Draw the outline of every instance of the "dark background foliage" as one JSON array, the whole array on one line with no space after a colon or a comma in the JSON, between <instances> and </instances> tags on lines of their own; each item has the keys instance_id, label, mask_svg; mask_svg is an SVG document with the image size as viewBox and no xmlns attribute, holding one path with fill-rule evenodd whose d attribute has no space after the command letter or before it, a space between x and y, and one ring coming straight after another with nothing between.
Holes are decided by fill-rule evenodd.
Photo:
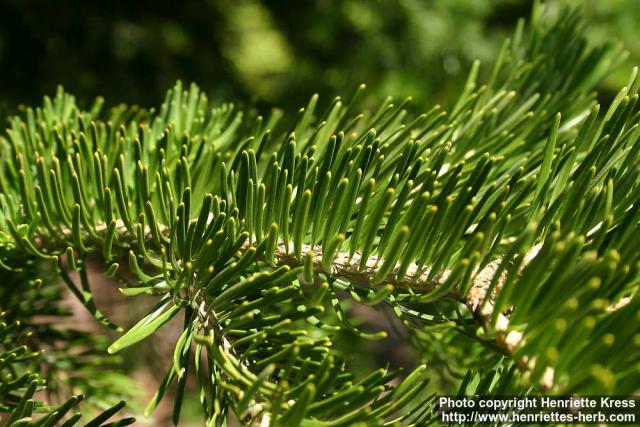
<instances>
[{"instance_id":1,"label":"dark background foliage","mask_svg":"<svg viewBox=\"0 0 640 427\"><path fill-rule=\"evenodd\" d=\"M379 99L387 95L412 96L418 109L451 99L465 77L471 61L478 59L486 63L493 59L502 40L514 27L519 17L528 16L532 0L319 0L285 1L245 0L101 2L72 1L4 0L0 10L0 103L6 110L20 104L37 103L45 93L51 94L59 83L85 101L106 94L109 103L136 102L144 106L158 104L167 88L178 79L197 82L215 99L229 99L253 102L262 107L276 106L291 110L302 106L314 91L324 95L349 94L360 82L368 83L370 97ZM633 30L640 22L640 13L634 0L590 1L582 6L592 23L593 38L622 38L627 48L634 49ZM619 86L621 77L613 76L604 85ZM640 56L637 50L631 52L632 59ZM572 2L562 1L551 4L556 6Z\"/></svg>"}]
</instances>

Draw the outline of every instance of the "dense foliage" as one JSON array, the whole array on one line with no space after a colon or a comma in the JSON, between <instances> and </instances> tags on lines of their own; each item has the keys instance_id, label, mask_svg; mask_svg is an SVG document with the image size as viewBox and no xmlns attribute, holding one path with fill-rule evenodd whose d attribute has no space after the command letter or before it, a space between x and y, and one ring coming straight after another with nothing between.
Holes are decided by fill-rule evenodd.
<instances>
[{"instance_id":1,"label":"dense foliage","mask_svg":"<svg viewBox=\"0 0 640 427\"><path fill-rule=\"evenodd\" d=\"M237 110L232 104L212 106L197 86L174 85L158 110L121 106L105 111L102 98L84 110L64 91L15 117L0 140L0 256L3 278L3 309L0 402L12 425L53 425L64 416L70 426L80 415L68 415L81 397L51 408L33 397L43 384L36 347L51 339L86 352L76 359L70 347L47 363L91 376L112 364L91 335L59 336L30 318L53 310L58 299L57 276L102 325L124 333L107 348L114 354L155 334L176 315L184 321L164 380L145 412L150 413L175 383L173 422L178 423L188 377L196 378L204 418L209 426L226 424L233 416L244 425L336 426L397 424L422 426L436 419L432 403L436 392L472 394L580 393L624 395L638 393L640 332L637 297L640 211L634 208L640 195L637 93L640 83L637 69L606 111L594 102L593 88L623 56L613 47L588 45L578 17L569 11L550 21L537 6L528 25L519 24L512 39L505 41L485 81L478 81L479 63L475 63L456 103L448 111L437 105L420 115L407 113L408 100L385 100L376 111L361 108L362 85L349 100L337 98L320 112L317 95L289 122L277 111L264 117ZM381 369L359 374L345 349L334 345L341 335L366 340L384 339L387 333L359 323L349 306L373 306L376 316L391 318L425 363L408 372ZM87 271L90 258L100 256L104 275L117 279L132 305L143 294L156 296L157 306L125 333L96 307ZM124 379L105 375L99 399L116 399ZM101 425L124 405L119 402L88 425Z\"/></svg>"}]
</instances>

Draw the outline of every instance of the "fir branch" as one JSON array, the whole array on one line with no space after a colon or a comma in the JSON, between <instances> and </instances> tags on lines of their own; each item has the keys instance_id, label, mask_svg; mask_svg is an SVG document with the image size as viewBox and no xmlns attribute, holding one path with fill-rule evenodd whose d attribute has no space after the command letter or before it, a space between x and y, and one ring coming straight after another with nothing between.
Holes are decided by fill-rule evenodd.
<instances>
[{"instance_id":1,"label":"fir branch","mask_svg":"<svg viewBox=\"0 0 640 427\"><path fill-rule=\"evenodd\" d=\"M540 19L541 9L536 5L533 26L519 28L512 45L506 44L485 85L479 80L479 65L474 65L459 99L450 110L437 106L416 118L407 118L404 101L387 100L373 113L359 112L360 86L352 104L337 98L321 113L315 95L287 128L277 123L282 116L252 117L229 104L210 108L206 97L194 84L186 91L179 81L157 111L120 108L101 113L99 106L83 111L61 89L54 99L11 119L6 137L0 138L0 245L3 267L26 255L45 264L81 271L85 255L102 253L108 274L116 274L124 258L137 279L123 294L160 294L158 306L108 348L115 353L155 333L180 312L184 314L184 328L167 375L147 411L152 411L174 380L178 386L173 421L179 421L181 401L189 368L198 379L203 410L209 426L225 423L231 410L246 424L267 422L273 425L348 425L355 422L413 424L429 419L417 408L431 401L425 394L429 371L421 366L395 386L389 382L398 374L380 370L358 379L332 344L340 330L368 340L384 337L385 332L369 332L354 324L340 303L347 295L364 304L385 306L416 338L425 358L432 358L447 335L471 337L485 346L480 351L505 355L496 371L513 377L501 385L525 390L551 388L554 393L636 393L637 358L623 346L639 342L638 307L639 248L632 237L640 231L640 174L640 129L635 111L640 83L637 69L605 113L594 103L590 89L619 56L617 50L588 48L576 14L566 13L552 23ZM70 283L85 306L106 324L90 297L90 285L83 279L83 294ZM589 340L598 340L607 350L582 351ZM434 326L449 332L423 344ZM513 365L527 372L515 376Z\"/></svg>"}]
</instances>

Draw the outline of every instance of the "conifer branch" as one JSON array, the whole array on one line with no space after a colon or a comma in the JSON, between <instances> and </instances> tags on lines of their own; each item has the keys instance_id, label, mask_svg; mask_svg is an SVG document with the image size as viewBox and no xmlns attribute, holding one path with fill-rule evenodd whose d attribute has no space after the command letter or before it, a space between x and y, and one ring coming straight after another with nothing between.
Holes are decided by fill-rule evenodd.
<instances>
[{"instance_id":1,"label":"conifer branch","mask_svg":"<svg viewBox=\"0 0 640 427\"><path fill-rule=\"evenodd\" d=\"M435 364L444 359L452 371L465 378L459 394L476 393L480 383L499 393L552 389L553 393L632 394L637 391L637 358L626 347L640 344L638 283L640 276L640 248L633 237L640 232L640 155L640 116L635 113L640 79L637 68L605 112L594 102L591 88L620 57L615 49L592 49L585 40L576 15L568 12L547 23L536 5L531 26L519 26L512 42L506 42L485 84L475 64L457 102L449 109L437 106L412 119L405 108L408 100L387 100L371 114L357 104L364 87L357 89L351 104L337 97L324 112L317 112L317 95L286 127L278 123L280 115L253 116L227 104L211 108L206 97L194 84L186 90L179 81L158 110L118 109L101 113L99 105L84 112L62 88L54 98L11 119L9 131L0 140L0 265L4 270L23 269L27 258L65 278L65 269L81 272L81 287L65 280L82 304L105 325L113 327L94 305L86 274L86 257L99 253L106 263L105 274L116 275L125 259L136 281L120 289L126 296L157 295L158 305L107 349L112 354L148 338L181 313L185 321L164 381L146 410L151 413L173 382L177 388L173 419L177 424L188 375L195 375L207 425L227 423L231 411L246 425L261 423L310 427L355 424L425 425L433 418L426 408L434 401L425 392L430 374L438 376L438 368L418 367L397 384L391 381L399 375L382 369L360 378L334 344L342 332L363 339L384 339L386 331L372 331L356 323L343 305L347 297L369 306L382 306L411 332L411 341L423 358ZM469 353L495 361L495 369L482 380L470 381ZM584 349L592 340L602 345L596 349ZM20 386L28 400L33 390Z\"/></svg>"}]
</instances>

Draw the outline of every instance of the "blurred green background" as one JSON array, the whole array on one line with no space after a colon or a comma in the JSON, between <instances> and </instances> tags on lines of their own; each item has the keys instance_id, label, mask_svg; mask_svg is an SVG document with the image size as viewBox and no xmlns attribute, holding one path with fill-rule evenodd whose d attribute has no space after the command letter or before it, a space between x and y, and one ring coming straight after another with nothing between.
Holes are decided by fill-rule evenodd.
<instances>
[{"instance_id":1,"label":"blurred green background","mask_svg":"<svg viewBox=\"0 0 640 427\"><path fill-rule=\"evenodd\" d=\"M436 103L449 104L458 96L472 61L478 58L488 70L504 38L511 34L519 18L529 16L533 0L236 0L101 2L80 1L50 2L31 0L0 0L0 118L23 104L40 104L43 94L53 94L58 83L87 103L98 95L105 96L109 105L125 102L148 106L159 105L166 91L178 79L199 84L215 101L231 100L266 110L274 106L295 112L317 91L326 104L335 94L349 96L359 83L368 84L367 103L379 102L387 96L413 96L412 109L423 111ZM632 65L640 64L640 0L547 0L551 14L566 5L581 7L589 36L597 43L620 41L629 52L626 63L599 85L599 99L606 104L626 81ZM163 337L127 356L136 361L127 365L131 370L133 379L143 385L145 397L137 405L143 407L162 379L181 328L177 324L163 332ZM348 349L363 373L373 366L410 366L416 363L416 351L397 342L376 347L347 338L337 346ZM102 310L118 319L118 310L126 312L119 319L128 325L144 314L128 312L122 298L116 298L106 283L97 294ZM442 360L429 360L430 365L442 370L442 381L447 381L448 354L459 347L440 338L431 341L442 346ZM166 400L147 425L168 425L171 411L170 404ZM187 398L183 419L199 420L197 396ZM358 312L363 321L384 323L386 318Z\"/></svg>"},{"instance_id":2,"label":"blurred green background","mask_svg":"<svg viewBox=\"0 0 640 427\"><path fill-rule=\"evenodd\" d=\"M367 82L371 99L381 99L387 95L414 97L414 107L421 110L435 103L445 103L455 97L471 63L476 58L487 64L492 61L504 37L511 33L519 17L528 16L532 0L308 0L286 1L244 0L100 2L79 1L51 2L32 0L3 0L0 11L0 104L5 110L19 104L39 102L43 94L51 94L59 83L85 101L104 94L109 103L128 102L146 106L158 104L166 90L178 79L197 82L213 99L239 100L264 107L277 106L289 110L298 109L314 91L323 94L326 99L339 94L348 96L358 83ZM636 42L640 19L640 0L547 1L552 10L564 4L581 5L588 22L588 30L596 40L619 39L630 52L629 64L640 63L640 45ZM620 73L610 76L601 89L605 100L624 83L630 67L623 67Z\"/></svg>"}]
</instances>

